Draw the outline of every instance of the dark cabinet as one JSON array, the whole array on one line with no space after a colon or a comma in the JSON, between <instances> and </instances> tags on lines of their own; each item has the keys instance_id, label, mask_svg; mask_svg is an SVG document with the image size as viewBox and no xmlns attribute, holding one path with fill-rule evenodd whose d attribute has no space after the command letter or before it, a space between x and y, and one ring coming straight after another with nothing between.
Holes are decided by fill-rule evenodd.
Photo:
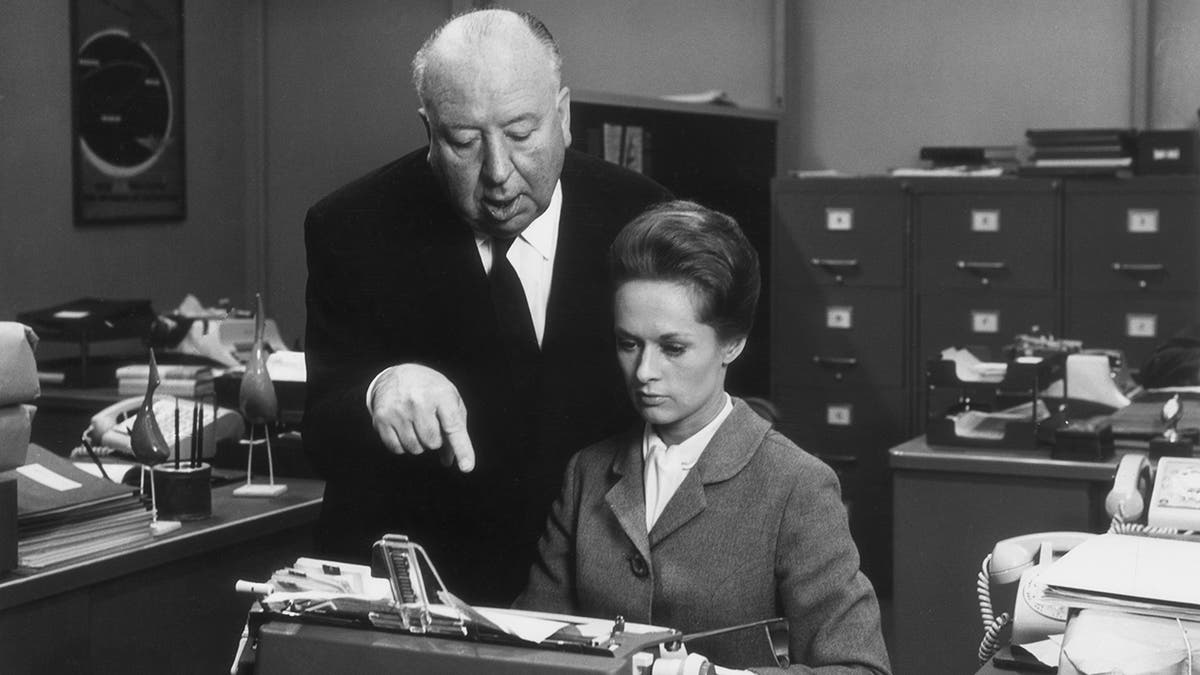
<instances>
[{"instance_id":1,"label":"dark cabinet","mask_svg":"<svg viewBox=\"0 0 1200 675\"><path fill-rule=\"evenodd\" d=\"M899 288L904 284L905 239L904 194L894 182L882 178L849 181L833 180L814 183L783 183L774 198L778 226L773 244L774 258L782 263L775 277L782 283L799 282L856 287L884 287Z\"/></svg>"},{"instance_id":2,"label":"dark cabinet","mask_svg":"<svg viewBox=\"0 0 1200 675\"><path fill-rule=\"evenodd\" d=\"M1087 347L1122 349L1135 369L1157 344L1200 319L1200 266L1197 262L1200 186L1195 176L1112 178L787 178L773 184L771 391L781 413L780 429L803 447L841 468L851 508L851 525L864 559L864 569L880 589L890 588L890 475L885 458L888 448L925 431L925 364L947 347L978 347L998 358L1017 334L1035 332L1082 340Z\"/></svg>"},{"instance_id":3,"label":"dark cabinet","mask_svg":"<svg viewBox=\"0 0 1200 675\"><path fill-rule=\"evenodd\" d=\"M915 183L912 187L913 214L917 236L916 260L921 293L927 293L947 288L1046 291L1056 286L1058 238L1054 182L1041 180L985 179L951 179Z\"/></svg>"},{"instance_id":4,"label":"dark cabinet","mask_svg":"<svg viewBox=\"0 0 1200 675\"><path fill-rule=\"evenodd\" d=\"M1122 349L1131 366L1138 367L1162 341L1196 321L1200 296L1200 267L1197 263L1197 220L1200 215L1200 185L1195 177L1172 176L1131 179L1068 182L1062 193L1066 240L1065 334L1089 344Z\"/></svg>"},{"instance_id":5,"label":"dark cabinet","mask_svg":"<svg viewBox=\"0 0 1200 675\"><path fill-rule=\"evenodd\" d=\"M773 281L771 357L771 394L781 412L780 429L799 445L838 468L850 516L851 529L861 554L863 569L881 593L890 592L890 495L887 474L886 449L902 440L910 417L906 392L911 380L906 364L909 325L907 196L899 183L888 179L847 179L780 180L774 185L772 259Z\"/></svg>"}]
</instances>

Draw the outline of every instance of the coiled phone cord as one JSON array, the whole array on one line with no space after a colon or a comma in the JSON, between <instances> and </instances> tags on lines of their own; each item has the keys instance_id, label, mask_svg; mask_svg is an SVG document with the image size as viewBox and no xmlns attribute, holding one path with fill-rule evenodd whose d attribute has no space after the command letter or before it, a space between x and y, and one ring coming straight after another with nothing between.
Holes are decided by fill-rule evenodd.
<instances>
[{"instance_id":1,"label":"coiled phone cord","mask_svg":"<svg viewBox=\"0 0 1200 675\"><path fill-rule=\"evenodd\" d=\"M984 635L979 646L977 655L980 663L987 663L998 650L1000 645L998 637L1000 630L1010 622L1010 614L1006 612L995 618L990 593L990 583L989 566L992 555L988 554L983 560L980 571L977 577L976 588L982 622L984 630Z\"/></svg>"},{"instance_id":2,"label":"coiled phone cord","mask_svg":"<svg viewBox=\"0 0 1200 675\"><path fill-rule=\"evenodd\" d=\"M1153 527L1139 523L1126 522L1122 519L1118 517L1114 517L1111 522L1108 532L1111 533L1127 535L1156 536L1171 536L1180 534L1180 532L1172 528L1164 527ZM1191 534L1190 530L1184 534Z\"/></svg>"}]
</instances>

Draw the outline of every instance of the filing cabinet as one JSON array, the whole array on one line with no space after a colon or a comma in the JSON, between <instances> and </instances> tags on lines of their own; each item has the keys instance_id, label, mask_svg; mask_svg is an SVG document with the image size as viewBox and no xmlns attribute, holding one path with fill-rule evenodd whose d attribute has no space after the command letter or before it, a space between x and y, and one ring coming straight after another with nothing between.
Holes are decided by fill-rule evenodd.
<instances>
[{"instance_id":1,"label":"filing cabinet","mask_svg":"<svg viewBox=\"0 0 1200 675\"><path fill-rule=\"evenodd\" d=\"M917 244L914 260L918 273L920 293L929 294L945 289L968 289L1000 292L1021 290L1044 293L1056 288L1058 239L1055 181L1032 179L988 179L973 178L916 181L911 184L912 212Z\"/></svg>"},{"instance_id":2,"label":"filing cabinet","mask_svg":"<svg viewBox=\"0 0 1200 675\"><path fill-rule=\"evenodd\" d=\"M924 294L919 295L919 365L923 374L925 361L936 357L947 347L969 348L981 347L994 358L1000 358L1002 348L1011 343L1015 334L1027 333L1034 327L1057 334L1059 307L1056 289L1047 289L1041 293L1007 293L999 291L958 291Z\"/></svg>"},{"instance_id":3,"label":"filing cabinet","mask_svg":"<svg viewBox=\"0 0 1200 675\"><path fill-rule=\"evenodd\" d=\"M887 477L887 449L903 440L909 425L907 349L910 312L907 199L901 185L887 178L849 179L777 180L773 190L771 392L781 415L779 429L805 449L821 457L843 472L843 493L850 507L851 528L863 560L863 569L882 593L890 587L890 489Z\"/></svg>"},{"instance_id":4,"label":"filing cabinet","mask_svg":"<svg viewBox=\"0 0 1200 675\"><path fill-rule=\"evenodd\" d=\"M1146 176L1126 178L893 178L889 177L780 179L773 184L771 339L771 393L781 413L779 428L803 448L854 472L852 526L868 575L880 589L890 589L890 484L886 458L888 448L924 431L924 366L945 347L979 347L997 357L1018 333L1041 332L1084 341L1085 346L1123 349L1135 369L1156 345L1200 318L1200 234L1200 187L1195 176Z\"/></svg>"},{"instance_id":5,"label":"filing cabinet","mask_svg":"<svg viewBox=\"0 0 1200 675\"><path fill-rule=\"evenodd\" d=\"M1060 322L1058 258L1060 248L1057 201L1058 181L1039 179L969 179L915 180L910 186L917 302L916 313L917 336L914 380L921 380L927 359L936 358L945 347L981 347L996 358L1015 335L1033 329L1058 333ZM919 426L925 415L917 398L915 419Z\"/></svg>"},{"instance_id":6,"label":"filing cabinet","mask_svg":"<svg viewBox=\"0 0 1200 675\"><path fill-rule=\"evenodd\" d=\"M1088 344L1094 344L1123 351L1129 365L1135 369L1145 362L1155 347L1197 320L1197 296L1193 294L1163 294L1147 292L1124 294L1079 294L1071 296L1068 301L1067 322L1072 337L1077 336Z\"/></svg>"},{"instance_id":7,"label":"filing cabinet","mask_svg":"<svg viewBox=\"0 0 1200 675\"><path fill-rule=\"evenodd\" d=\"M1158 176L1120 179L1068 182L1063 191L1063 208L1066 236L1066 335L1093 344L1123 349L1132 368L1140 366L1157 344L1196 321L1200 296L1200 266L1197 262L1197 221L1200 216L1200 184L1195 176Z\"/></svg>"},{"instance_id":8,"label":"filing cabinet","mask_svg":"<svg viewBox=\"0 0 1200 675\"><path fill-rule=\"evenodd\" d=\"M775 363L776 375L781 382L802 383L806 386L842 388L899 388L904 384L903 355L890 342L897 327L903 325L905 296L901 289L872 289L814 286L806 290L777 286L778 306L789 308L776 319L777 335L788 335L789 339L779 345Z\"/></svg>"}]
</instances>

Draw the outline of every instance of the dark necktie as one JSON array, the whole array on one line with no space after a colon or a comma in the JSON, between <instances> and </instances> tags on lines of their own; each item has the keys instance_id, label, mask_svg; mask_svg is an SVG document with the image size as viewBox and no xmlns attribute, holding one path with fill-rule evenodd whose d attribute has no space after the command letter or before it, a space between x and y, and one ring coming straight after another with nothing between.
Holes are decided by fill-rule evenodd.
<instances>
[{"instance_id":1,"label":"dark necktie","mask_svg":"<svg viewBox=\"0 0 1200 675\"><path fill-rule=\"evenodd\" d=\"M516 238L502 239L493 238L492 243L493 260L489 277L493 304L495 309L501 337L509 351L510 359L515 368L523 368L536 364L540 352L528 302L519 277L507 257L507 252Z\"/></svg>"}]
</instances>

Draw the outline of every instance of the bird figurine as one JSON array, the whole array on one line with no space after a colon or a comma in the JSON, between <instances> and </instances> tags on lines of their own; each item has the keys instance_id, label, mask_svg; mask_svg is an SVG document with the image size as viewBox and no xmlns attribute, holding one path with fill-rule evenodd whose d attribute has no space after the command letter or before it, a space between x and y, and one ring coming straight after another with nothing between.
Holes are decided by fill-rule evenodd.
<instances>
[{"instance_id":1,"label":"bird figurine","mask_svg":"<svg viewBox=\"0 0 1200 675\"><path fill-rule=\"evenodd\" d=\"M243 375L239 392L239 407L249 429L247 457L246 483L233 491L234 496L245 497L275 497L286 491L287 486L275 482L269 425L278 419L278 404L274 385L267 370L267 354L264 340L265 318L261 294L256 294L255 337L250 357ZM268 485L255 485L252 480L253 470L253 456L255 445L255 427L263 427L263 438L259 441L266 444L269 481Z\"/></svg>"},{"instance_id":2,"label":"bird figurine","mask_svg":"<svg viewBox=\"0 0 1200 675\"><path fill-rule=\"evenodd\" d=\"M160 384L160 378L153 349L149 353L149 368L148 381L145 396L137 413L130 435L131 449L137 461L145 465L152 466L160 463L171 457L171 448L166 441L153 410L155 391Z\"/></svg>"},{"instance_id":3,"label":"bird figurine","mask_svg":"<svg viewBox=\"0 0 1200 675\"><path fill-rule=\"evenodd\" d=\"M278 404L274 385L267 370L267 354L263 336L265 323L261 294L256 294L255 334L251 354L241 381L239 393L239 408L249 425L266 424L276 421L278 415Z\"/></svg>"}]
</instances>

